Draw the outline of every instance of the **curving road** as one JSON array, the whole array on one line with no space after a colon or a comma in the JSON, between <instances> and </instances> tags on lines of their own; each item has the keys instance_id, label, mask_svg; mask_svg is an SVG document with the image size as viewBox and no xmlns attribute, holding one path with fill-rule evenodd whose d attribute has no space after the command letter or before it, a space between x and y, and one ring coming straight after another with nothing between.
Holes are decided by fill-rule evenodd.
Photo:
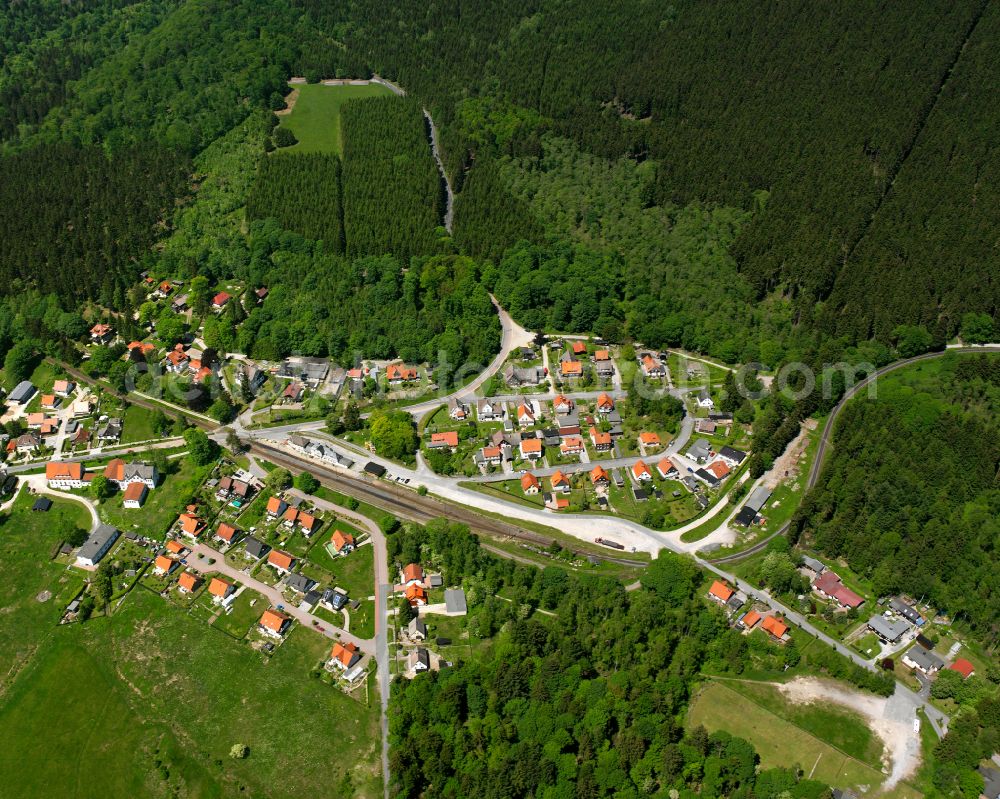
<instances>
[{"instance_id":1,"label":"curving road","mask_svg":"<svg viewBox=\"0 0 1000 799\"><path fill-rule=\"evenodd\" d=\"M814 487L819 477L837 418L851 399L873 382L891 372L922 361L934 359L953 352L963 354L989 352L1000 352L1000 344L990 344L978 346L951 346L941 351L926 353L910 358L897 361L880 368L864 379L847 390L842 398L832 410L823 428L816 454L806 481L806 492ZM792 524L790 519L786 524L751 547L738 553L711 560L716 564L737 562L763 550L771 540L786 533Z\"/></svg>"}]
</instances>

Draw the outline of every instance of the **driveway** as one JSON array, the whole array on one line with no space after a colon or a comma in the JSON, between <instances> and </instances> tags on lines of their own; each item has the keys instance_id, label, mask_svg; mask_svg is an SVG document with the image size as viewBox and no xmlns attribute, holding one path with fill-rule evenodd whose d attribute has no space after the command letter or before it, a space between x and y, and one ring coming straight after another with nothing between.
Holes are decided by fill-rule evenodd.
<instances>
[{"instance_id":1,"label":"driveway","mask_svg":"<svg viewBox=\"0 0 1000 799\"><path fill-rule=\"evenodd\" d=\"M248 574L226 563L222 553L203 543L200 543L193 547L187 559L187 567L202 574L217 573L242 584L266 597L272 606L283 605L283 611L297 620L305 626L319 633L317 625L323 628L322 634L331 639L354 643L363 652L369 655L374 654L374 642L369 639L361 639L298 607L290 605L279 590L252 577ZM215 563L209 564L207 560L214 557Z\"/></svg>"}]
</instances>

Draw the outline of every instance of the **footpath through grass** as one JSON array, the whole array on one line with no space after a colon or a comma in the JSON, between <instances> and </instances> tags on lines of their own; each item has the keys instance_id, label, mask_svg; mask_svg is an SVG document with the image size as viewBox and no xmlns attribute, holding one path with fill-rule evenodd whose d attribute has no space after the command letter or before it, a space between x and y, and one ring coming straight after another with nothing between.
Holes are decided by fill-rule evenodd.
<instances>
[{"instance_id":1,"label":"footpath through grass","mask_svg":"<svg viewBox=\"0 0 1000 799\"><path fill-rule=\"evenodd\" d=\"M292 87L299 91L292 112L282 116L280 126L290 130L299 142L291 147L278 149L275 153L334 153L341 157L343 152L340 121L340 110L343 103L351 100L392 94L389 89L379 84L339 86L325 86L321 84L299 84Z\"/></svg>"}]
</instances>

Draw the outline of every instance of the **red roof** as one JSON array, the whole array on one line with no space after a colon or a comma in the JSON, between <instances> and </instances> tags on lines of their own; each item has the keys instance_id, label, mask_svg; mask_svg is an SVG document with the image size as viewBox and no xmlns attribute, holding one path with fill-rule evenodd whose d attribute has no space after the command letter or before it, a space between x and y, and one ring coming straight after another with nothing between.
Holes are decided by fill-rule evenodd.
<instances>
[{"instance_id":1,"label":"red roof","mask_svg":"<svg viewBox=\"0 0 1000 799\"><path fill-rule=\"evenodd\" d=\"M191 572L185 571L179 576L178 583L180 587L188 591L194 591L200 583L201 581L199 577Z\"/></svg>"},{"instance_id":2,"label":"red roof","mask_svg":"<svg viewBox=\"0 0 1000 799\"><path fill-rule=\"evenodd\" d=\"M339 642L333 646L331 653L331 658L340 662L345 668L349 667L354 660L358 649L354 643L343 644Z\"/></svg>"},{"instance_id":3,"label":"red roof","mask_svg":"<svg viewBox=\"0 0 1000 799\"><path fill-rule=\"evenodd\" d=\"M648 445L660 445L661 440L658 434L654 432L641 432L639 436L641 443Z\"/></svg>"},{"instance_id":4,"label":"red roof","mask_svg":"<svg viewBox=\"0 0 1000 799\"><path fill-rule=\"evenodd\" d=\"M426 602L426 592L422 586L414 584L407 587L405 593L406 599L412 604L416 603L418 600Z\"/></svg>"},{"instance_id":5,"label":"red roof","mask_svg":"<svg viewBox=\"0 0 1000 799\"><path fill-rule=\"evenodd\" d=\"M781 638L786 634L788 627L779 617L769 616L763 619L761 626L765 631L777 638Z\"/></svg>"},{"instance_id":6,"label":"red roof","mask_svg":"<svg viewBox=\"0 0 1000 799\"><path fill-rule=\"evenodd\" d=\"M751 629L760 621L761 617L760 613L754 610L752 610L745 615L742 619L742 623L747 629Z\"/></svg>"},{"instance_id":7,"label":"red roof","mask_svg":"<svg viewBox=\"0 0 1000 799\"><path fill-rule=\"evenodd\" d=\"M595 361L605 361L610 360L610 354L608 350L604 349L595 351L594 356Z\"/></svg>"},{"instance_id":8,"label":"red roof","mask_svg":"<svg viewBox=\"0 0 1000 799\"><path fill-rule=\"evenodd\" d=\"M596 404L599 409L614 409L614 401L612 397L604 391L599 396Z\"/></svg>"},{"instance_id":9,"label":"red roof","mask_svg":"<svg viewBox=\"0 0 1000 799\"><path fill-rule=\"evenodd\" d=\"M523 439L520 443L521 451L525 453L541 453L542 449L542 440L535 438L531 438L529 439Z\"/></svg>"},{"instance_id":10,"label":"red roof","mask_svg":"<svg viewBox=\"0 0 1000 799\"><path fill-rule=\"evenodd\" d=\"M707 466L706 469L720 479L720 480L726 477L730 472L730 467L723 461L717 460Z\"/></svg>"},{"instance_id":11,"label":"red roof","mask_svg":"<svg viewBox=\"0 0 1000 799\"><path fill-rule=\"evenodd\" d=\"M557 470L550 478L553 488L564 485L569 486L570 482L569 478L561 470Z\"/></svg>"},{"instance_id":12,"label":"red roof","mask_svg":"<svg viewBox=\"0 0 1000 799\"><path fill-rule=\"evenodd\" d=\"M572 351L576 354L581 354L586 352L586 346L584 342L580 341L574 341L572 344Z\"/></svg>"},{"instance_id":13,"label":"red roof","mask_svg":"<svg viewBox=\"0 0 1000 799\"><path fill-rule=\"evenodd\" d=\"M331 542L337 552L340 552L343 547L347 545L354 545L354 539L352 534L341 532L338 528L332 535Z\"/></svg>"},{"instance_id":14,"label":"red roof","mask_svg":"<svg viewBox=\"0 0 1000 799\"><path fill-rule=\"evenodd\" d=\"M676 470L675 464L667 458L665 457L658 462L657 467L661 474L665 475Z\"/></svg>"},{"instance_id":15,"label":"red roof","mask_svg":"<svg viewBox=\"0 0 1000 799\"><path fill-rule=\"evenodd\" d=\"M297 522L305 531L311 531L316 524L317 520L313 515L303 512L299 512Z\"/></svg>"},{"instance_id":16,"label":"red roof","mask_svg":"<svg viewBox=\"0 0 1000 799\"><path fill-rule=\"evenodd\" d=\"M593 484L601 481L608 482L608 476L606 470L601 466L597 464L590 472L590 477Z\"/></svg>"},{"instance_id":17,"label":"red roof","mask_svg":"<svg viewBox=\"0 0 1000 799\"><path fill-rule=\"evenodd\" d=\"M165 548L170 552L176 554L183 552L185 548L182 544L175 540L170 540L166 542Z\"/></svg>"},{"instance_id":18,"label":"red roof","mask_svg":"<svg viewBox=\"0 0 1000 799\"><path fill-rule=\"evenodd\" d=\"M539 488L539 483L537 477L531 473L527 473L521 477L521 486L523 491L526 491L532 488Z\"/></svg>"},{"instance_id":19,"label":"red roof","mask_svg":"<svg viewBox=\"0 0 1000 799\"><path fill-rule=\"evenodd\" d=\"M51 480L61 478L75 480L83 480L84 468L82 463L72 462L73 463L51 462L46 464L46 479Z\"/></svg>"},{"instance_id":20,"label":"red roof","mask_svg":"<svg viewBox=\"0 0 1000 799\"><path fill-rule=\"evenodd\" d=\"M213 298L213 305L220 306L225 304L231 299L231 295L224 291L217 293Z\"/></svg>"},{"instance_id":21,"label":"red roof","mask_svg":"<svg viewBox=\"0 0 1000 799\"><path fill-rule=\"evenodd\" d=\"M422 567L418 564L412 563L405 566L403 570L403 581L408 582L414 580L423 581L423 574Z\"/></svg>"},{"instance_id":22,"label":"red roof","mask_svg":"<svg viewBox=\"0 0 1000 799\"><path fill-rule=\"evenodd\" d=\"M138 482L129 483L123 494L123 501L140 501L145 495L148 489L145 484Z\"/></svg>"},{"instance_id":23,"label":"red roof","mask_svg":"<svg viewBox=\"0 0 1000 799\"><path fill-rule=\"evenodd\" d=\"M124 468L125 464L123 460L119 458L115 458L107 464L104 471L104 475L107 479L119 481L124 479Z\"/></svg>"},{"instance_id":24,"label":"red roof","mask_svg":"<svg viewBox=\"0 0 1000 799\"><path fill-rule=\"evenodd\" d=\"M948 668L961 674L964 679L967 679L975 673L975 668L971 662L962 658L956 660L946 668Z\"/></svg>"},{"instance_id":25,"label":"red roof","mask_svg":"<svg viewBox=\"0 0 1000 799\"><path fill-rule=\"evenodd\" d=\"M572 408L574 404L572 400L561 394L556 396L553 400L553 407L566 406Z\"/></svg>"},{"instance_id":26,"label":"red roof","mask_svg":"<svg viewBox=\"0 0 1000 799\"><path fill-rule=\"evenodd\" d=\"M634 476L638 479L644 474L651 476L651 474L646 464L640 460L635 463L631 468Z\"/></svg>"},{"instance_id":27,"label":"red roof","mask_svg":"<svg viewBox=\"0 0 1000 799\"><path fill-rule=\"evenodd\" d=\"M270 551L268 558L268 563L274 566L285 569L290 569L295 559L289 554L279 550L274 549Z\"/></svg>"},{"instance_id":28,"label":"red roof","mask_svg":"<svg viewBox=\"0 0 1000 799\"><path fill-rule=\"evenodd\" d=\"M167 573L174 568L177 562L163 555L158 555L155 559L154 564L156 568Z\"/></svg>"},{"instance_id":29,"label":"red roof","mask_svg":"<svg viewBox=\"0 0 1000 799\"><path fill-rule=\"evenodd\" d=\"M260 625L275 632L280 633L286 623L290 620L288 616L283 613L269 608L262 616L260 620Z\"/></svg>"},{"instance_id":30,"label":"red roof","mask_svg":"<svg viewBox=\"0 0 1000 799\"><path fill-rule=\"evenodd\" d=\"M562 374L567 376L580 375L582 374L582 363L578 361L563 361L560 366Z\"/></svg>"},{"instance_id":31,"label":"red roof","mask_svg":"<svg viewBox=\"0 0 1000 799\"><path fill-rule=\"evenodd\" d=\"M274 515L281 513L283 504L285 504L282 499L276 496L272 496L268 501L266 508L267 512Z\"/></svg>"},{"instance_id":32,"label":"red roof","mask_svg":"<svg viewBox=\"0 0 1000 799\"><path fill-rule=\"evenodd\" d=\"M221 578L214 577L209 584L208 591L212 596L225 597L234 587L233 583Z\"/></svg>"},{"instance_id":33,"label":"red roof","mask_svg":"<svg viewBox=\"0 0 1000 799\"><path fill-rule=\"evenodd\" d=\"M418 374L416 367L409 367L404 364L389 364L386 368L386 380L400 380L409 381L417 379Z\"/></svg>"},{"instance_id":34,"label":"red roof","mask_svg":"<svg viewBox=\"0 0 1000 799\"><path fill-rule=\"evenodd\" d=\"M713 596L726 603L733 595L734 591L727 584L717 580L712 583L709 593Z\"/></svg>"},{"instance_id":35,"label":"red roof","mask_svg":"<svg viewBox=\"0 0 1000 799\"><path fill-rule=\"evenodd\" d=\"M226 523L220 523L217 532L217 536L226 542L230 542L236 534L236 528Z\"/></svg>"},{"instance_id":36,"label":"red roof","mask_svg":"<svg viewBox=\"0 0 1000 799\"><path fill-rule=\"evenodd\" d=\"M459 443L458 435L457 431L446 431L444 432L440 432L432 433L431 438L431 444L442 443L449 447L457 447Z\"/></svg>"}]
</instances>

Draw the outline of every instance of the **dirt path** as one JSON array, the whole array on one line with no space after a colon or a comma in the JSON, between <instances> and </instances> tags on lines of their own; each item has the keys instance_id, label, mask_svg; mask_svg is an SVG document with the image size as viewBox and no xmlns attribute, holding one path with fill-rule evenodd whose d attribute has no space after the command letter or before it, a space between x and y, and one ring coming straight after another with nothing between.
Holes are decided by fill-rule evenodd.
<instances>
[{"instance_id":1,"label":"dirt path","mask_svg":"<svg viewBox=\"0 0 1000 799\"><path fill-rule=\"evenodd\" d=\"M891 790L895 785L915 772L920 762L920 735L914 730L913 721L916 717L915 708L911 706L901 697L897 700L897 695L887 698L880 697L845 688L835 684L812 677L801 677L784 684L774 684L790 702L801 704L833 703L859 713L884 744L889 774L882 787L883 791Z\"/></svg>"},{"instance_id":2,"label":"dirt path","mask_svg":"<svg viewBox=\"0 0 1000 799\"><path fill-rule=\"evenodd\" d=\"M286 107L274 112L278 117L289 115L293 110L300 94L300 89L294 88L285 99Z\"/></svg>"},{"instance_id":3,"label":"dirt path","mask_svg":"<svg viewBox=\"0 0 1000 799\"><path fill-rule=\"evenodd\" d=\"M764 483L767 487L773 490L783 480L797 481L801 469L801 465L805 458L809 440L809 433L817 428L817 421L811 418L804 421L796 438L789 444L781 455L776 459L770 472L765 476Z\"/></svg>"}]
</instances>

